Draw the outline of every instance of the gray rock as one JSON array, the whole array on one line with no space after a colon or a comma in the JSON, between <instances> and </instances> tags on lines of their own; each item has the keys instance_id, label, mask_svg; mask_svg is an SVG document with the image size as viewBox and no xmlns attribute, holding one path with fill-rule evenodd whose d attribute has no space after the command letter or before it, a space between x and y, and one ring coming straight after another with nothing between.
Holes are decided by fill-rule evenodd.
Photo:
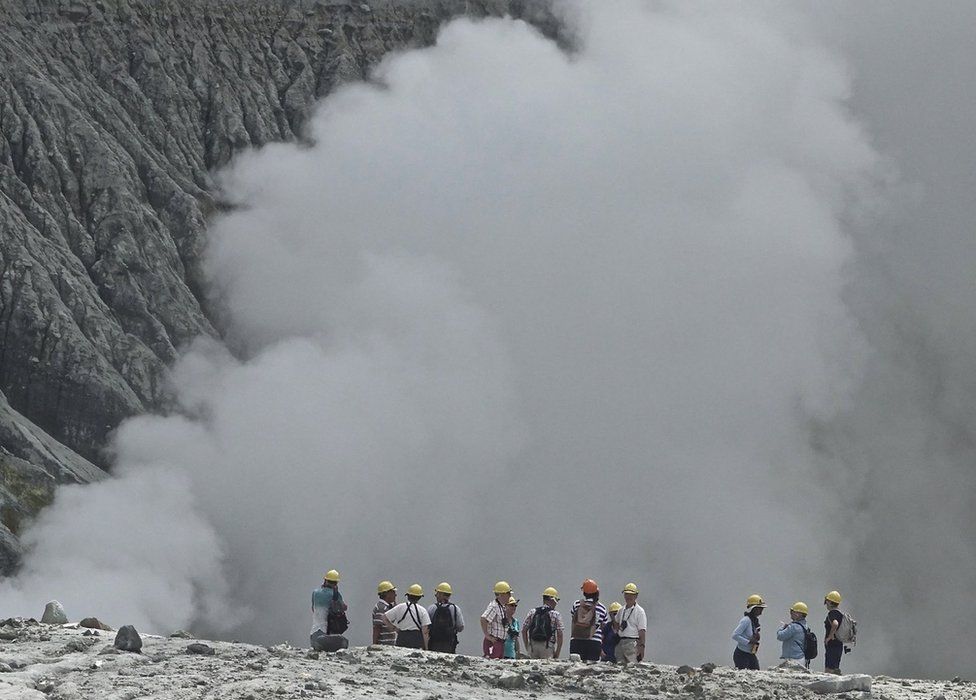
<instances>
[{"instance_id":1,"label":"gray rock","mask_svg":"<svg viewBox=\"0 0 976 700\"><path fill-rule=\"evenodd\" d=\"M708 674L712 674L716 667L716 664L709 662L701 665L700 668L701 672Z\"/></svg>"},{"instance_id":2,"label":"gray rock","mask_svg":"<svg viewBox=\"0 0 976 700\"><path fill-rule=\"evenodd\" d=\"M520 673L505 673L497 679L495 684L498 688L509 689L524 689L526 686L526 679L524 675Z\"/></svg>"},{"instance_id":3,"label":"gray rock","mask_svg":"<svg viewBox=\"0 0 976 700\"><path fill-rule=\"evenodd\" d=\"M185 649L188 654L204 655L207 656L215 656L215 650L207 644L199 643L192 643Z\"/></svg>"},{"instance_id":4,"label":"gray rock","mask_svg":"<svg viewBox=\"0 0 976 700\"><path fill-rule=\"evenodd\" d=\"M53 600L46 604L41 620L42 623L51 624L66 624L68 621L65 611L62 605L59 601Z\"/></svg>"},{"instance_id":5,"label":"gray rock","mask_svg":"<svg viewBox=\"0 0 976 700\"><path fill-rule=\"evenodd\" d=\"M0 663L0 673L8 673L13 672L14 669L9 665L5 663L1 662Z\"/></svg>"},{"instance_id":6,"label":"gray rock","mask_svg":"<svg viewBox=\"0 0 976 700\"><path fill-rule=\"evenodd\" d=\"M171 638L190 639L194 637L191 634L184 630L180 629L168 635Z\"/></svg>"},{"instance_id":7,"label":"gray rock","mask_svg":"<svg viewBox=\"0 0 976 700\"><path fill-rule=\"evenodd\" d=\"M677 673L681 675L691 675L696 673L696 669L690 666L686 665L680 665L676 670Z\"/></svg>"},{"instance_id":8,"label":"gray rock","mask_svg":"<svg viewBox=\"0 0 976 700\"><path fill-rule=\"evenodd\" d=\"M87 651L90 645L81 639L72 639L66 643L63 649L64 653L77 653Z\"/></svg>"},{"instance_id":9,"label":"gray rock","mask_svg":"<svg viewBox=\"0 0 976 700\"><path fill-rule=\"evenodd\" d=\"M95 629L107 631L112 631L111 627L94 617L86 617L78 623L80 627L91 629Z\"/></svg>"},{"instance_id":10,"label":"gray rock","mask_svg":"<svg viewBox=\"0 0 976 700\"><path fill-rule=\"evenodd\" d=\"M114 642L114 647L119 650L137 653L141 653L143 643L139 634L132 625L124 625L119 630Z\"/></svg>"},{"instance_id":11,"label":"gray rock","mask_svg":"<svg viewBox=\"0 0 976 700\"><path fill-rule=\"evenodd\" d=\"M824 679L812 682L805 685L803 687L817 694L828 694L841 693L853 691L871 691L872 683L872 677L864 674L851 674Z\"/></svg>"}]
</instances>

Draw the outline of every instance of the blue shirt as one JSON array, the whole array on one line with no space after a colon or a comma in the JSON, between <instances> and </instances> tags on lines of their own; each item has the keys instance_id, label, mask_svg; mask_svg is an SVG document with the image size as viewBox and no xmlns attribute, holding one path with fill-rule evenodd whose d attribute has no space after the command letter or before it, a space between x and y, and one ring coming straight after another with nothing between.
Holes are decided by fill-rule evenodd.
<instances>
[{"instance_id":1,"label":"blue shirt","mask_svg":"<svg viewBox=\"0 0 976 700\"><path fill-rule=\"evenodd\" d=\"M805 624L800 621L793 621L784 628L776 631L776 638L782 642L782 652L780 658L800 661L805 663Z\"/></svg>"},{"instance_id":2,"label":"blue shirt","mask_svg":"<svg viewBox=\"0 0 976 700\"><path fill-rule=\"evenodd\" d=\"M742 618L732 634L732 638L737 644L737 648L746 653L752 653L752 643L751 639L754 632L753 624L750 617L747 615Z\"/></svg>"},{"instance_id":3,"label":"blue shirt","mask_svg":"<svg viewBox=\"0 0 976 700\"><path fill-rule=\"evenodd\" d=\"M330 587L323 586L314 590L312 594L312 635L319 629L324 633L328 633L327 626L328 615L331 604L334 598L341 603L342 597L338 590Z\"/></svg>"},{"instance_id":4,"label":"blue shirt","mask_svg":"<svg viewBox=\"0 0 976 700\"><path fill-rule=\"evenodd\" d=\"M608 623L603 628L602 649L606 661L616 662L615 653L615 649L620 636L613 629L612 624Z\"/></svg>"},{"instance_id":5,"label":"blue shirt","mask_svg":"<svg viewBox=\"0 0 976 700\"><path fill-rule=\"evenodd\" d=\"M504 639L504 658L516 659L516 640L521 629L519 621L517 618L513 618L507 630ZM515 638L508 634L508 630L512 630L516 633Z\"/></svg>"}]
</instances>

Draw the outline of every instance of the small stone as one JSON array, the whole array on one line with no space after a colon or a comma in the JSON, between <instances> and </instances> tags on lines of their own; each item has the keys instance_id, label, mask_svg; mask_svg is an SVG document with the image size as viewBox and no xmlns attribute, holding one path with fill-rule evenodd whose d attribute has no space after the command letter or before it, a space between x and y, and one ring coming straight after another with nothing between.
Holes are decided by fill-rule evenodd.
<instances>
[{"instance_id":1,"label":"small stone","mask_svg":"<svg viewBox=\"0 0 976 700\"><path fill-rule=\"evenodd\" d=\"M118 649L113 646L106 646L103 650L99 652L99 655L116 655L121 653L119 649Z\"/></svg>"},{"instance_id":2,"label":"small stone","mask_svg":"<svg viewBox=\"0 0 976 700\"><path fill-rule=\"evenodd\" d=\"M143 644L142 640L136 629L131 625L123 625L119 630L114 642L114 647L122 651L126 651L136 653L141 653L141 649Z\"/></svg>"},{"instance_id":3,"label":"small stone","mask_svg":"<svg viewBox=\"0 0 976 700\"><path fill-rule=\"evenodd\" d=\"M50 681L44 680L40 680L35 685L35 689L45 694L51 694L55 689L55 685Z\"/></svg>"},{"instance_id":4,"label":"small stone","mask_svg":"<svg viewBox=\"0 0 976 700\"><path fill-rule=\"evenodd\" d=\"M193 638L190 633L182 629L179 629L169 635L170 638L174 638L189 639Z\"/></svg>"},{"instance_id":5,"label":"small stone","mask_svg":"<svg viewBox=\"0 0 976 700\"><path fill-rule=\"evenodd\" d=\"M77 653L87 651L88 645L86 642L80 639L73 639L66 643L63 649L63 653Z\"/></svg>"},{"instance_id":6,"label":"small stone","mask_svg":"<svg viewBox=\"0 0 976 700\"><path fill-rule=\"evenodd\" d=\"M207 656L215 656L215 650L208 645L201 643L192 643L185 649L188 654L204 655Z\"/></svg>"},{"instance_id":7,"label":"small stone","mask_svg":"<svg viewBox=\"0 0 976 700\"><path fill-rule=\"evenodd\" d=\"M805 688L817 694L826 694L841 693L853 691L871 691L872 680L871 676L863 674L855 674L851 675L846 675L828 679L821 680L806 684Z\"/></svg>"},{"instance_id":8,"label":"small stone","mask_svg":"<svg viewBox=\"0 0 976 700\"><path fill-rule=\"evenodd\" d=\"M78 623L80 627L109 631L111 631L112 628L94 617L88 617L83 619Z\"/></svg>"},{"instance_id":9,"label":"small stone","mask_svg":"<svg viewBox=\"0 0 976 700\"><path fill-rule=\"evenodd\" d=\"M682 665L677 668L676 672L681 675L690 675L695 673L695 669L693 667L686 665Z\"/></svg>"},{"instance_id":10,"label":"small stone","mask_svg":"<svg viewBox=\"0 0 976 700\"><path fill-rule=\"evenodd\" d=\"M52 624L66 624L68 621L64 608L59 601L53 600L46 604L44 612L41 619L41 623Z\"/></svg>"},{"instance_id":11,"label":"small stone","mask_svg":"<svg viewBox=\"0 0 976 700\"><path fill-rule=\"evenodd\" d=\"M708 674L710 674L716 669L716 664L710 662L702 664L700 668L701 672Z\"/></svg>"},{"instance_id":12,"label":"small stone","mask_svg":"<svg viewBox=\"0 0 976 700\"><path fill-rule=\"evenodd\" d=\"M499 677L496 682L496 687L507 689L523 689L526 685L526 678L520 673L506 673Z\"/></svg>"},{"instance_id":13,"label":"small stone","mask_svg":"<svg viewBox=\"0 0 976 700\"><path fill-rule=\"evenodd\" d=\"M1 662L0 663L0 673L8 673L13 672L14 669L9 665L5 663Z\"/></svg>"},{"instance_id":14,"label":"small stone","mask_svg":"<svg viewBox=\"0 0 976 700\"><path fill-rule=\"evenodd\" d=\"M579 662L581 661L581 657L579 654L571 653L569 656L569 660L572 662Z\"/></svg>"}]
</instances>

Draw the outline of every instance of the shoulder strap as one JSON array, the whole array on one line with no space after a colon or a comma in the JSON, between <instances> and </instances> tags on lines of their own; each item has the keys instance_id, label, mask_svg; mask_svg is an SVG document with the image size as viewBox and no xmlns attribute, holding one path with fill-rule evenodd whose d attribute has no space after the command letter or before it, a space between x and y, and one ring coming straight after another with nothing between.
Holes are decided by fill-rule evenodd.
<instances>
[{"instance_id":1,"label":"shoulder strap","mask_svg":"<svg viewBox=\"0 0 976 700\"><path fill-rule=\"evenodd\" d=\"M410 604L409 602L405 604L406 606L404 614L401 617L397 622L397 624L398 624L403 621L410 612Z\"/></svg>"}]
</instances>

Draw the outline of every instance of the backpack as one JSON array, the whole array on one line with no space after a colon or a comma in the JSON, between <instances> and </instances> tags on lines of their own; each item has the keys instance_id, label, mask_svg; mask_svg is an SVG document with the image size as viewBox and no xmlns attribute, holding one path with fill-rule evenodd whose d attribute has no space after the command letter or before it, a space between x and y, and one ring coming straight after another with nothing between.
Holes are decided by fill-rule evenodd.
<instances>
[{"instance_id":1,"label":"backpack","mask_svg":"<svg viewBox=\"0 0 976 700\"><path fill-rule=\"evenodd\" d=\"M587 600L581 603L573 613L572 618L572 630L571 637L577 639L588 639L592 638L597 622L597 613L596 604L592 601Z\"/></svg>"},{"instance_id":2,"label":"backpack","mask_svg":"<svg viewBox=\"0 0 976 700\"><path fill-rule=\"evenodd\" d=\"M456 638L454 614L452 610L453 604L448 603L446 604L437 604L431 619L429 630L429 638L430 642L453 642Z\"/></svg>"},{"instance_id":3,"label":"backpack","mask_svg":"<svg viewBox=\"0 0 976 700\"><path fill-rule=\"evenodd\" d=\"M346 614L342 607L343 603L341 598L336 591L333 595L327 616L327 633L330 635L340 635L348 629L349 625Z\"/></svg>"},{"instance_id":4,"label":"backpack","mask_svg":"<svg viewBox=\"0 0 976 700\"><path fill-rule=\"evenodd\" d=\"M857 640L857 622L847 613L842 613L842 618L835 633L835 638L848 647L855 647Z\"/></svg>"},{"instance_id":5,"label":"backpack","mask_svg":"<svg viewBox=\"0 0 976 700\"><path fill-rule=\"evenodd\" d=\"M552 636L553 632L552 621L549 607L544 605L535 609L530 627L528 633L530 640L538 642L546 642L547 645Z\"/></svg>"},{"instance_id":6,"label":"backpack","mask_svg":"<svg viewBox=\"0 0 976 700\"><path fill-rule=\"evenodd\" d=\"M816 634L807 625L800 625L804 631L803 643L802 643L805 661L809 661L818 657L818 639Z\"/></svg>"}]
</instances>

